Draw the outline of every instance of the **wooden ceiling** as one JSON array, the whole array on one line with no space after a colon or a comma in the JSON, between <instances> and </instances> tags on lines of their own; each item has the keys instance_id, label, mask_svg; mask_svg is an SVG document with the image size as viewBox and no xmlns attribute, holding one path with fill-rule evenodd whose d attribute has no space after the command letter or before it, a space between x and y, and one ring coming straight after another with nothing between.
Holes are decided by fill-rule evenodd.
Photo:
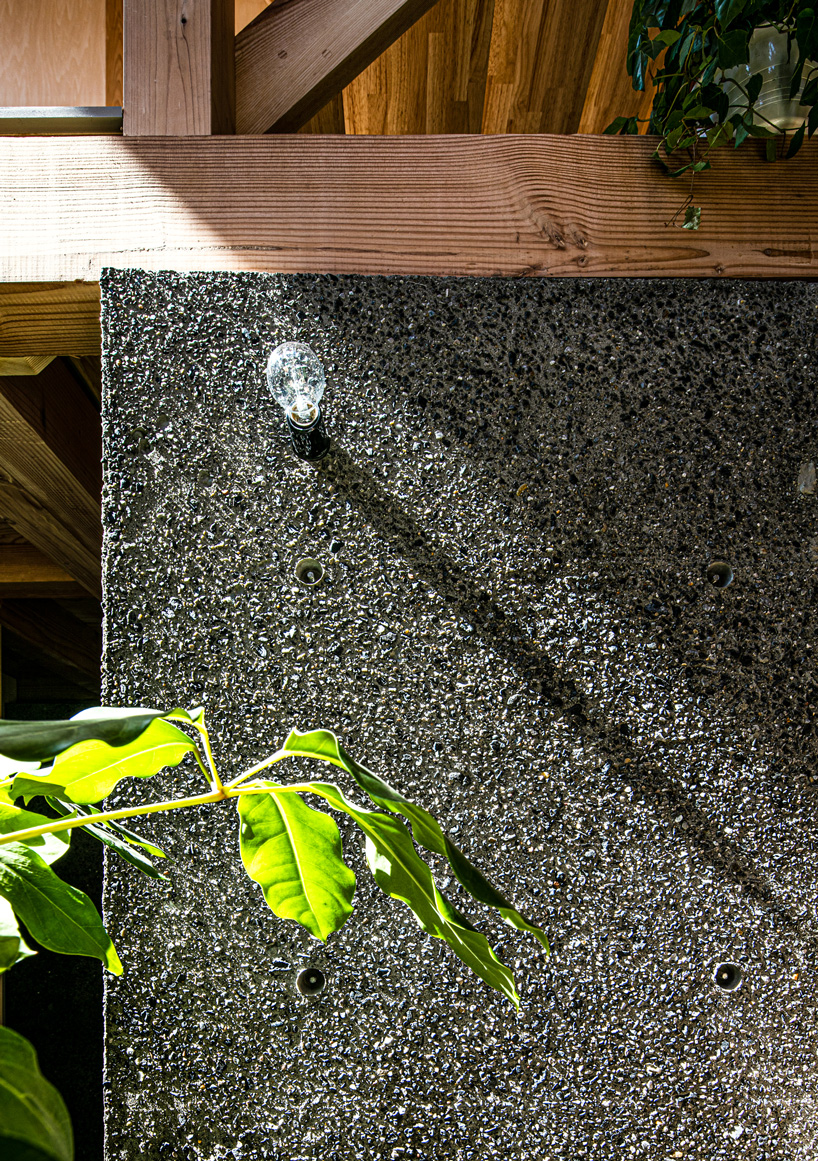
<instances>
[{"instance_id":1,"label":"wooden ceiling","mask_svg":"<svg viewBox=\"0 0 818 1161\"><path fill-rule=\"evenodd\" d=\"M429 9L303 127L302 132L364 135L454 133L600 133L616 114L646 114L645 96L633 92L624 65L631 0L458 0L408 4L404 24L417 12ZM122 105L121 0L73 0L68 17L63 0L0 0L0 40L16 49L0 58L0 105ZM268 8L291 9L294 23L306 3L320 8L323 0L235 0L235 31L243 29Z\"/></svg>"},{"instance_id":2,"label":"wooden ceiling","mask_svg":"<svg viewBox=\"0 0 818 1161\"><path fill-rule=\"evenodd\" d=\"M400 135L454 133L601 133L617 114L647 117L651 96L634 92L625 65L631 0L484 0L437 0L434 6L335 97L300 131L370 135ZM237 21L252 18L267 5L264 0L246 0L237 6Z\"/></svg>"}]
</instances>

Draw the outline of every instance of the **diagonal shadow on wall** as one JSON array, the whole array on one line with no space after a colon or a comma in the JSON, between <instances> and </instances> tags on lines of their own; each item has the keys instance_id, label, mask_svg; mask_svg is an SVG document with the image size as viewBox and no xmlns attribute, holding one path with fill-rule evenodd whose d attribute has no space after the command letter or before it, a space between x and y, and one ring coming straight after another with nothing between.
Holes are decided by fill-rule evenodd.
<instances>
[{"instance_id":1,"label":"diagonal shadow on wall","mask_svg":"<svg viewBox=\"0 0 818 1161\"><path fill-rule=\"evenodd\" d=\"M774 909L790 926L797 926L797 918L777 900L767 877L690 798L676 772L644 756L628 738L625 724L604 719L595 711L576 682L565 676L516 619L505 612L489 594L485 593L451 557L384 488L336 443L328 456L317 465L318 476L354 504L373 529L429 584L449 603L455 613L474 624L487 646L512 664L528 687L547 701L558 716L566 718L586 744L592 746L621 773L622 778L660 813L665 824L674 830L682 822L702 857L721 873L743 886L756 900Z\"/></svg>"}]
</instances>

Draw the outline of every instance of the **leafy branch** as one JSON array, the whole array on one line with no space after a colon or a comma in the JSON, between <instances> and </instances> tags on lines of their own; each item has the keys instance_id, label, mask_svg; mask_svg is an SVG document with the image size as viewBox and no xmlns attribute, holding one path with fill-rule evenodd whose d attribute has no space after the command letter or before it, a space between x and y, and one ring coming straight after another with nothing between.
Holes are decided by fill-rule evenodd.
<instances>
[{"instance_id":1,"label":"leafy branch","mask_svg":"<svg viewBox=\"0 0 818 1161\"><path fill-rule=\"evenodd\" d=\"M82 712L68 721L19 723L0 721L0 973L34 952L25 945L20 922L40 945L61 953L97 957L115 975L124 969L92 900L58 878L51 866L67 851L73 831L81 827L147 875L164 878L152 860L166 857L160 848L122 825L124 819L235 800L239 821L239 852L246 874L260 886L268 906L278 917L299 922L315 939L326 940L352 913L356 880L344 857L339 830L333 816L308 805L303 796L309 793L352 819L364 837L366 861L376 883L388 895L408 906L422 930L444 941L473 972L519 1007L519 997L511 970L499 960L485 936L442 893L417 847L444 858L459 883L474 900L495 910L507 924L534 937L549 954L546 933L529 921L494 887L447 836L432 815L353 759L330 730L292 731L280 748L226 784L218 773L203 710L95 709ZM0 1029L0 1126L24 1124L29 1127L12 1132L0 1127L0 1138L40 1147L50 1132L58 1135L47 1156L71 1158L70 1123L53 1115L55 1093L40 1076L32 1050L16 1034ZM207 786L203 793L110 810L97 807L124 778L149 779L161 770L179 765L187 755L194 759ZM355 804L336 783L313 780L281 784L260 776L281 761L303 757L342 770L372 806ZM32 798L43 796L58 817L52 818L26 809ZM21 1067L28 1079L22 1087L4 1084L5 1068ZM45 1093L43 1120L32 1113L31 1092Z\"/></svg>"},{"instance_id":2,"label":"leafy branch","mask_svg":"<svg viewBox=\"0 0 818 1161\"><path fill-rule=\"evenodd\" d=\"M710 169L712 152L732 142L736 149L749 137L765 139L768 161L777 158L777 139L788 133L769 119L759 105L764 77L762 71L750 73L750 41L755 30L768 27L787 36L788 57L794 64L788 97L803 110L803 120L792 135L784 156L793 157L818 128L818 32L814 0L634 0L630 25L627 64L634 90L645 91L649 85L655 93L646 132L661 138L653 156L670 176L691 175L691 192L671 221L673 225L684 210L682 228L698 229L702 207L693 205L693 183L697 174ZM638 134L639 118L619 116L604 130L608 134Z\"/></svg>"}]
</instances>

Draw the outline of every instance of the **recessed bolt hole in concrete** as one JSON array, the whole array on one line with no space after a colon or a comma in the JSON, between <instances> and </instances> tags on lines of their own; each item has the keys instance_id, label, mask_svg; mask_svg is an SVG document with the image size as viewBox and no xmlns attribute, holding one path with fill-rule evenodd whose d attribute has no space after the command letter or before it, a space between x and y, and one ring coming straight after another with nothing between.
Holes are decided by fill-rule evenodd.
<instances>
[{"instance_id":1,"label":"recessed bolt hole in concrete","mask_svg":"<svg viewBox=\"0 0 818 1161\"><path fill-rule=\"evenodd\" d=\"M325 574L325 570L319 561L310 558L306 558L298 561L295 567L295 575L297 580L305 587L314 587L321 583Z\"/></svg>"},{"instance_id":2,"label":"recessed bolt hole in concrete","mask_svg":"<svg viewBox=\"0 0 818 1161\"><path fill-rule=\"evenodd\" d=\"M310 967L299 972L296 978L296 985L300 993L305 996L311 997L316 996L322 992L326 985L326 977L318 968Z\"/></svg>"},{"instance_id":3,"label":"recessed bolt hole in concrete","mask_svg":"<svg viewBox=\"0 0 818 1161\"><path fill-rule=\"evenodd\" d=\"M713 978L714 982L719 989L726 992L732 992L739 988L742 982L743 976L743 972L738 964L727 962L718 964L714 971Z\"/></svg>"},{"instance_id":4,"label":"recessed bolt hole in concrete","mask_svg":"<svg viewBox=\"0 0 818 1161\"><path fill-rule=\"evenodd\" d=\"M732 584L734 577L733 569L726 561L720 560L716 560L709 564L706 571L706 578L710 584L717 588L725 588Z\"/></svg>"}]
</instances>

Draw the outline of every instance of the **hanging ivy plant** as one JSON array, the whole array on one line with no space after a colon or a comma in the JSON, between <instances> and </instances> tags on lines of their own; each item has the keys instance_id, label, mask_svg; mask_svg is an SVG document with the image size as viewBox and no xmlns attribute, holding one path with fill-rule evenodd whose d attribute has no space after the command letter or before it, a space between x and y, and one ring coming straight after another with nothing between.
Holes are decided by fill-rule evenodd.
<instances>
[{"instance_id":1,"label":"hanging ivy plant","mask_svg":"<svg viewBox=\"0 0 818 1161\"><path fill-rule=\"evenodd\" d=\"M811 0L635 0L630 25L627 65L635 89L642 92L650 85L655 92L647 132L662 139L653 155L672 177L690 173L691 193L674 218L674 223L684 209L683 228L698 229L702 207L693 205L692 184L696 174L710 168L712 150L732 142L736 148L749 137L767 138L767 158L774 161L779 138L792 131L784 156L792 157L818 128L818 16ZM778 54L789 81L783 99L793 102L797 116L784 123L769 114L770 60L762 61L763 52L754 51L761 38L786 37L767 56ZM637 117L618 117L604 131L609 134L635 134L640 130Z\"/></svg>"}]
</instances>

